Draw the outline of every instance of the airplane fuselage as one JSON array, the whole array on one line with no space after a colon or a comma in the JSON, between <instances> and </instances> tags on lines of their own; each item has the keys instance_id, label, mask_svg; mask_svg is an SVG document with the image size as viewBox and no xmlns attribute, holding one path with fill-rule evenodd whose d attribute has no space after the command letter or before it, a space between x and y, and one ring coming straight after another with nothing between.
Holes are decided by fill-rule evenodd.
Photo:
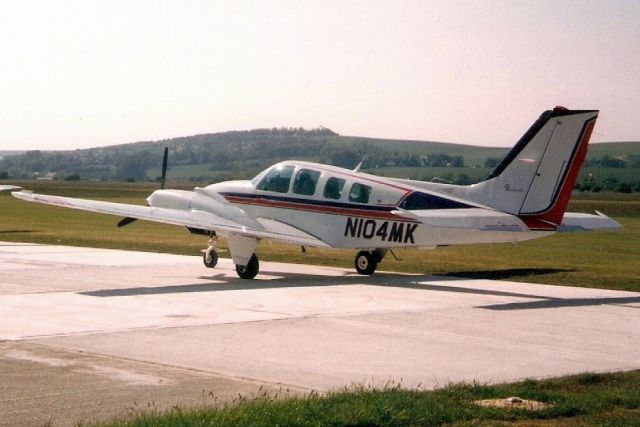
<instances>
[{"instance_id":1,"label":"airplane fuselage","mask_svg":"<svg viewBox=\"0 0 640 427\"><path fill-rule=\"evenodd\" d=\"M403 185L384 178L327 165L297 161L288 161L277 164L263 172L251 181L231 181L209 185L204 189L219 194L254 218L265 218L285 223L313 236L333 247L366 249L402 247L414 247L433 248L439 246L466 243L489 243L519 241L546 235L550 232L531 231L515 216L501 213L486 207L408 185ZM448 229L439 225L443 220L439 214L454 215L463 221L467 218L472 228L461 230L458 223ZM287 177L272 186L264 182L272 171L279 168L286 171ZM317 178L306 187L297 184L299 176L305 174ZM500 224L496 224L495 216L501 216ZM335 191L336 180L341 191Z\"/></svg>"}]
</instances>

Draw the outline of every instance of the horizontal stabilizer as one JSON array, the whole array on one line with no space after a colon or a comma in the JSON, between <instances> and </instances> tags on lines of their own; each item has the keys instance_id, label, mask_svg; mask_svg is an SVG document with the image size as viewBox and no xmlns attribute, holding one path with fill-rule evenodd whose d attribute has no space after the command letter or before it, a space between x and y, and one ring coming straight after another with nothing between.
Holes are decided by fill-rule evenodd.
<instances>
[{"instance_id":1,"label":"horizontal stabilizer","mask_svg":"<svg viewBox=\"0 0 640 427\"><path fill-rule=\"evenodd\" d=\"M488 231L517 232L525 232L529 230L524 223L516 216L486 209L476 208L470 208L466 209L444 209L422 210L412 211L416 218L424 224L436 228L451 228Z\"/></svg>"},{"instance_id":2,"label":"horizontal stabilizer","mask_svg":"<svg viewBox=\"0 0 640 427\"><path fill-rule=\"evenodd\" d=\"M616 229L621 227L621 224L601 212L596 211L596 215L581 213L571 213L569 212L565 213L561 224L557 231L561 232L583 231L596 230Z\"/></svg>"}]
</instances>

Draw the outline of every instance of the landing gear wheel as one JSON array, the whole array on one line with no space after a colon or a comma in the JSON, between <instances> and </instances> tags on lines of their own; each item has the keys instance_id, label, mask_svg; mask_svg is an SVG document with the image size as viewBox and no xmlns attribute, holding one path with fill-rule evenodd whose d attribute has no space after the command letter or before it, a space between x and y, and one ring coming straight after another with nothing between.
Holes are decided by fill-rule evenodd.
<instances>
[{"instance_id":1,"label":"landing gear wheel","mask_svg":"<svg viewBox=\"0 0 640 427\"><path fill-rule=\"evenodd\" d=\"M371 275L375 272L377 265L378 261L376 257L371 252L367 251L359 251L355 258L355 267L357 272L362 275Z\"/></svg>"},{"instance_id":2,"label":"landing gear wheel","mask_svg":"<svg viewBox=\"0 0 640 427\"><path fill-rule=\"evenodd\" d=\"M217 253L214 248L208 248L204 254L203 259L204 265L208 268L214 268L217 264L218 260L218 256Z\"/></svg>"},{"instance_id":3,"label":"landing gear wheel","mask_svg":"<svg viewBox=\"0 0 640 427\"><path fill-rule=\"evenodd\" d=\"M253 279L258 274L259 268L259 261L256 255L254 253L246 266L236 264L236 271L239 277L243 279Z\"/></svg>"}]
</instances>

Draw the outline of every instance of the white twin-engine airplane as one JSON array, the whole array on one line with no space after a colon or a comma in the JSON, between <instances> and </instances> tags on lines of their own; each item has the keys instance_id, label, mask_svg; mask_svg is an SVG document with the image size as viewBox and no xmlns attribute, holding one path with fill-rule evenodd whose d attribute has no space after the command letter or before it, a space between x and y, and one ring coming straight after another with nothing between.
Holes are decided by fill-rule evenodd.
<instances>
[{"instance_id":1,"label":"white twin-engine airplane","mask_svg":"<svg viewBox=\"0 0 640 427\"><path fill-rule=\"evenodd\" d=\"M230 253L240 278L253 279L259 271L259 262L254 252L259 239L270 239L309 247L352 248L359 250L355 258L355 267L358 273L370 276L391 248L402 247L432 248L451 245L521 241L540 237L564 230L616 229L621 224L600 213L594 215L565 212L578 173L587 151L587 147L598 113L594 110L573 110L557 107L540 116L486 180L473 185L465 186L380 177L337 167L301 161L284 161L265 170L251 180L221 182L191 191L161 189L154 192L147 198L147 206L141 206L37 194L26 191L13 191L13 195L22 200L126 217L117 225L122 226L139 219L184 226L191 232L210 236L210 245L203 256L206 267L214 267L217 261L215 244L218 237L227 238ZM166 149L163 176L166 171Z\"/></svg>"}]
</instances>

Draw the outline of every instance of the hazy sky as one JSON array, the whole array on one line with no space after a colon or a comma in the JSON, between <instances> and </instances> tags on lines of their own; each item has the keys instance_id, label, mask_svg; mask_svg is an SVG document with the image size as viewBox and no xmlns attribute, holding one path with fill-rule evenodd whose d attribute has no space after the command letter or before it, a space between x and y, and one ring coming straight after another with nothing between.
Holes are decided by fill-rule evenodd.
<instances>
[{"instance_id":1,"label":"hazy sky","mask_svg":"<svg viewBox=\"0 0 640 427\"><path fill-rule=\"evenodd\" d=\"M260 127L328 127L344 135L432 140L480 145L511 146L543 110L559 104L572 108L601 110L593 141L640 140L640 1L317 1L41 1L0 1L0 149L68 149Z\"/></svg>"}]
</instances>

